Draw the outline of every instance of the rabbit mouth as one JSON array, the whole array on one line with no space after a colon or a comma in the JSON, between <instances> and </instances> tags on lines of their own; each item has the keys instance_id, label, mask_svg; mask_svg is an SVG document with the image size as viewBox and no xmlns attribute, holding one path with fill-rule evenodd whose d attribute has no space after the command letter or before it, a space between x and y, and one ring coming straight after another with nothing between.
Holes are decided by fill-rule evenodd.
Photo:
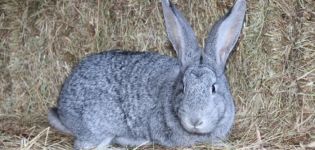
<instances>
[{"instance_id":1,"label":"rabbit mouth","mask_svg":"<svg viewBox=\"0 0 315 150\"><path fill-rule=\"evenodd\" d=\"M194 121L191 119L186 118L182 118L180 122L181 122L182 127L188 132L194 134L207 134L211 132L213 130L209 130L209 128L207 128L204 122L199 120L194 120Z\"/></svg>"},{"instance_id":2,"label":"rabbit mouth","mask_svg":"<svg viewBox=\"0 0 315 150\"><path fill-rule=\"evenodd\" d=\"M195 128L188 128L190 129L186 129L189 133L201 135L211 133L209 132L204 132L199 129Z\"/></svg>"}]
</instances>

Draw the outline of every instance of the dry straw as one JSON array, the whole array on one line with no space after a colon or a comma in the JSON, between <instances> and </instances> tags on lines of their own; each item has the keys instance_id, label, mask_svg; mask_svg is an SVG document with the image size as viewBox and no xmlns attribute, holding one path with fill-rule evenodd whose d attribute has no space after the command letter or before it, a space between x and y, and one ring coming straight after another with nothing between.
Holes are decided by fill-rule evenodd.
<instances>
[{"instance_id":1,"label":"dry straw","mask_svg":"<svg viewBox=\"0 0 315 150\"><path fill-rule=\"evenodd\" d=\"M24 150L35 149L47 149L54 150L71 149L72 140L69 136L63 135L50 128L47 122L46 115L48 107L55 105L61 84L75 63L81 58L91 53L117 48L141 51L155 51L168 55L174 55L164 29L160 2L149 0L64 0L0 0L0 149L20 149ZM315 0L248 0L248 7L246 24L239 45L229 62L227 72L237 107L237 118L235 126L229 139L222 147L212 147L208 145L198 145L192 149L315 149L315 21ZM232 6L234 0L173 0L180 10L184 12L197 34L202 45L208 29L221 16ZM151 146L140 146L135 149L164 149L156 145Z\"/></svg>"}]
</instances>

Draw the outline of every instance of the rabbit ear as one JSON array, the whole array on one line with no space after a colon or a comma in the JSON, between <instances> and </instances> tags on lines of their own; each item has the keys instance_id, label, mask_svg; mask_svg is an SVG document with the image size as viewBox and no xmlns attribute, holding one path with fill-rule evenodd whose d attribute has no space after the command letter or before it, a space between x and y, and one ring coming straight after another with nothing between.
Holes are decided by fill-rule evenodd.
<instances>
[{"instance_id":1,"label":"rabbit ear","mask_svg":"<svg viewBox=\"0 0 315 150\"><path fill-rule=\"evenodd\" d=\"M183 68L187 67L188 65L193 64L199 62L201 54L201 51L199 47L194 33L188 22L169 0L162 0L162 5L165 23L166 29L168 36L168 37L172 44L174 49L175 49L177 56L180 61Z\"/></svg>"},{"instance_id":2,"label":"rabbit ear","mask_svg":"<svg viewBox=\"0 0 315 150\"><path fill-rule=\"evenodd\" d=\"M229 55L235 46L241 32L243 25L245 16L246 8L246 1L244 0L236 0L236 2L233 7L228 14L216 23L211 30L206 41L206 45L205 48L203 55L203 63L212 63L214 57L217 64L222 70L224 70L227 59Z\"/></svg>"}]
</instances>

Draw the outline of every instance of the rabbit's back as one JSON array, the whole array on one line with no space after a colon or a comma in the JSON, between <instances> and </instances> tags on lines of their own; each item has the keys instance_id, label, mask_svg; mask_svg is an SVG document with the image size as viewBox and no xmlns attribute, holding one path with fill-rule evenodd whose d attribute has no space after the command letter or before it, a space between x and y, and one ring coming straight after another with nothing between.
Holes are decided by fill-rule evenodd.
<instances>
[{"instance_id":1,"label":"rabbit's back","mask_svg":"<svg viewBox=\"0 0 315 150\"><path fill-rule=\"evenodd\" d=\"M155 53L149 52L133 52L111 51L97 54L91 55L83 59L74 69L63 85L58 103L58 112L60 119L67 128L77 136L88 136L106 133L107 134L120 134L121 136L132 135L135 137L148 137L148 129L145 129L148 119L147 117L152 116L155 112L154 108L160 108L161 103L158 99L159 86L165 88L162 84L176 77L179 69L176 59ZM111 131L116 133L107 133Z\"/></svg>"}]
</instances>

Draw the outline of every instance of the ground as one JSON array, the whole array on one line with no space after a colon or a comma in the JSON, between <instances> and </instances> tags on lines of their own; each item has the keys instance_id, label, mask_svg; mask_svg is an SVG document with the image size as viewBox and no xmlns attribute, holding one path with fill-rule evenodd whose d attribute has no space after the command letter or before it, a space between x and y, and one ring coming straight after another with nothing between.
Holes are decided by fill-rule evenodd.
<instances>
[{"instance_id":1,"label":"ground","mask_svg":"<svg viewBox=\"0 0 315 150\"><path fill-rule=\"evenodd\" d=\"M55 105L62 82L69 73L76 62L88 54L116 48L137 51L156 51L162 54L175 56L164 30L160 1L144 0L16 0L0 0L0 149L20 149L24 150L33 149L48 149L52 150L71 149L73 140L70 136L64 135L51 128L47 121L47 109ZM229 139L223 147L213 147L209 145L196 145L192 149L310 149L315 148L315 25L315 0L248 0L246 22L238 47L230 58L226 71L237 108L236 122ZM204 46L204 40L212 24L232 6L234 0L172 0L176 5L186 16L196 32L200 45ZM133 149L165 149L156 145L138 147Z\"/></svg>"}]
</instances>

